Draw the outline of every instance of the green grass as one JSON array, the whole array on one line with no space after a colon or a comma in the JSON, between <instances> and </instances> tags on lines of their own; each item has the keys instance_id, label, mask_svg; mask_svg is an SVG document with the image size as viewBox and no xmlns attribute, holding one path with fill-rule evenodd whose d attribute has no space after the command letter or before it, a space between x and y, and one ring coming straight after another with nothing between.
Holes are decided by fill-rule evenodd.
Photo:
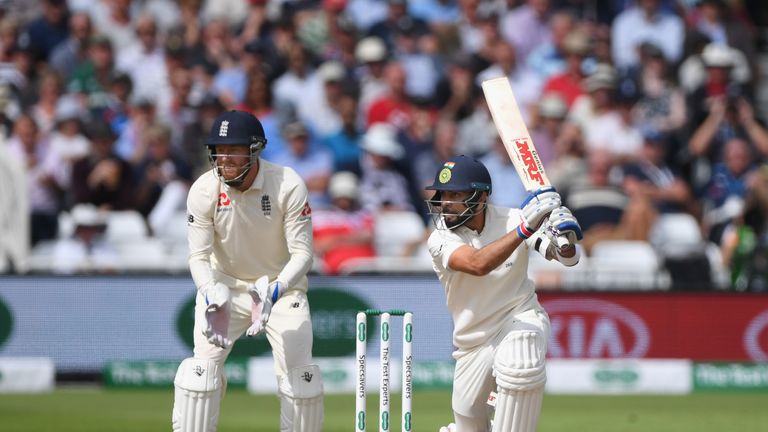
<instances>
[{"instance_id":1,"label":"green grass","mask_svg":"<svg viewBox=\"0 0 768 432\"><path fill-rule=\"evenodd\" d=\"M641 432L714 432L726 431L753 432L768 430L768 393L714 393L684 396L546 396L538 432L580 431L599 432ZM107 391L94 389L66 389L43 395L0 395L0 429L4 432L50 432L169 431L172 391L152 390ZM256 396L233 390L224 398L219 432L273 432L278 430L279 401L273 396ZM449 392L418 392L414 393L414 431L433 432L451 419ZM354 403L352 395L326 397L326 431L353 431ZM369 397L369 431L375 430L374 420L378 409L376 397ZM391 431L399 431L399 419L391 427ZM393 408L392 418L397 419L400 411ZM397 406L400 395L395 395L392 402Z\"/></svg>"}]
</instances>

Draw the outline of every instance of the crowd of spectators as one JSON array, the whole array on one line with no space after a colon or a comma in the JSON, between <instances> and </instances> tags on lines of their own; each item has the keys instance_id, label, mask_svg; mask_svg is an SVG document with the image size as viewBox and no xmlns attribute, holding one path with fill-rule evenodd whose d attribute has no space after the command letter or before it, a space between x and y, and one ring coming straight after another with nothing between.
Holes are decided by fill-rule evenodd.
<instances>
[{"instance_id":1,"label":"crowd of spectators","mask_svg":"<svg viewBox=\"0 0 768 432\"><path fill-rule=\"evenodd\" d=\"M456 154L470 154L488 165L494 180L493 204L517 206L525 193L496 133L479 86L482 79L508 77L550 177L585 228L585 250L601 240L648 240L657 217L681 213L694 217L705 239L719 248L727 265L738 262L733 282L753 270L749 257L765 243L768 206L768 132L760 94L766 86L760 61L768 19L768 10L760 0L61 0L5 1L0 2L0 165L16 165L28 180L23 200L6 191L13 181L2 182L0 230L18 233L11 223L11 203L28 201L29 248L60 237L59 214L85 204L107 211L135 210L143 216L152 235L166 228L171 214L184 207L187 187L209 166L203 143L212 120L225 109L252 111L263 123L268 141L263 157L292 167L306 180L316 218L318 257L329 256L326 271L337 271L340 257L374 255L373 225L377 214L390 211L415 212L428 228L423 189L444 159ZM12 267L23 268L15 248L6 240L0 246Z\"/></svg>"}]
</instances>

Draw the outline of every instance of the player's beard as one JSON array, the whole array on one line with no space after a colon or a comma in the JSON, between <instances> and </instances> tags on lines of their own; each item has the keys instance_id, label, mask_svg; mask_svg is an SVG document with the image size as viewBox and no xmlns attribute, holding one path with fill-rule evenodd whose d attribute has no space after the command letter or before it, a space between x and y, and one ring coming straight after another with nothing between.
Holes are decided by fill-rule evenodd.
<instances>
[{"instance_id":1,"label":"player's beard","mask_svg":"<svg viewBox=\"0 0 768 432\"><path fill-rule=\"evenodd\" d=\"M473 212L467 211L470 209L465 209L460 213L452 211L443 211L443 218L446 228L453 229L464 224L473 216Z\"/></svg>"},{"instance_id":2,"label":"player's beard","mask_svg":"<svg viewBox=\"0 0 768 432\"><path fill-rule=\"evenodd\" d=\"M219 165L218 167L220 175L227 181L232 181L238 178L244 172L245 168L241 165L240 166L236 165L225 164L223 165Z\"/></svg>"}]
</instances>

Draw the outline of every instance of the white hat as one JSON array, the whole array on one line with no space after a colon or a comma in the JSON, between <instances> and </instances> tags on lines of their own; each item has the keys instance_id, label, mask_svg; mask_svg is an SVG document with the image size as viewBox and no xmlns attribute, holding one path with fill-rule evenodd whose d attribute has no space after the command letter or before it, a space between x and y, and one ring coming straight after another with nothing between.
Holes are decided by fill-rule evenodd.
<instances>
[{"instance_id":1,"label":"white hat","mask_svg":"<svg viewBox=\"0 0 768 432\"><path fill-rule=\"evenodd\" d=\"M595 69L595 71L584 80L584 85L586 88L587 92L592 92L599 89L614 89L616 86L617 77L615 69L611 65L605 64L598 64Z\"/></svg>"},{"instance_id":2,"label":"white hat","mask_svg":"<svg viewBox=\"0 0 768 432\"><path fill-rule=\"evenodd\" d=\"M83 111L79 103L74 96L63 96L57 102L55 110L55 121L64 121L74 119L81 119Z\"/></svg>"},{"instance_id":3,"label":"white hat","mask_svg":"<svg viewBox=\"0 0 768 432\"><path fill-rule=\"evenodd\" d=\"M71 212L70 212L72 220L75 226L102 226L106 225L107 221L105 214L103 212L99 211L97 207L91 204L78 204L72 208Z\"/></svg>"},{"instance_id":4,"label":"white hat","mask_svg":"<svg viewBox=\"0 0 768 432\"><path fill-rule=\"evenodd\" d=\"M318 67L317 73L323 82L334 81L343 81L345 74L345 70L343 64L337 61L326 61Z\"/></svg>"},{"instance_id":5,"label":"white hat","mask_svg":"<svg viewBox=\"0 0 768 432\"><path fill-rule=\"evenodd\" d=\"M366 151L373 154L388 157L391 159L399 159L404 155L404 150L396 138L396 131L393 126L385 123L376 123L370 127L363 137L361 148Z\"/></svg>"},{"instance_id":6,"label":"white hat","mask_svg":"<svg viewBox=\"0 0 768 432\"><path fill-rule=\"evenodd\" d=\"M711 43L706 45L701 56L704 63L707 67L730 67L734 66L735 58L735 54L731 48L725 45L719 44Z\"/></svg>"},{"instance_id":7,"label":"white hat","mask_svg":"<svg viewBox=\"0 0 768 432\"><path fill-rule=\"evenodd\" d=\"M353 173L348 171L341 171L332 175L329 181L328 191L329 195L332 199L343 198L357 199L359 192L359 185L357 176Z\"/></svg>"},{"instance_id":8,"label":"white hat","mask_svg":"<svg viewBox=\"0 0 768 432\"><path fill-rule=\"evenodd\" d=\"M540 101L538 107L540 116L547 118L563 118L567 115L568 108L564 100L558 94L546 94Z\"/></svg>"},{"instance_id":9,"label":"white hat","mask_svg":"<svg viewBox=\"0 0 768 432\"><path fill-rule=\"evenodd\" d=\"M383 41L377 37L371 36L363 39L356 45L355 56L358 62L363 63L369 63L382 61L386 59L387 53L386 47Z\"/></svg>"}]
</instances>

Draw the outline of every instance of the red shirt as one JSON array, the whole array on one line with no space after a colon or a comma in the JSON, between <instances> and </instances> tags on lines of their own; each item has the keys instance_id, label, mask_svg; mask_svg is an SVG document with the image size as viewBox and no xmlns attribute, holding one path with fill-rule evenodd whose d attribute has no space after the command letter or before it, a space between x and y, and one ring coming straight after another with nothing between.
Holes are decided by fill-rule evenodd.
<instances>
[{"instance_id":1,"label":"red shirt","mask_svg":"<svg viewBox=\"0 0 768 432\"><path fill-rule=\"evenodd\" d=\"M319 210L313 213L313 234L315 243L321 243L335 237L349 236L357 233L366 232L373 235L374 221L373 216L366 212L355 212L351 213L331 210ZM322 257L325 264L325 270L330 274L337 274L342 264L351 258L372 257L376 255L372 240L370 243L350 244L340 244L326 251Z\"/></svg>"},{"instance_id":2,"label":"red shirt","mask_svg":"<svg viewBox=\"0 0 768 432\"><path fill-rule=\"evenodd\" d=\"M572 75L565 73L553 76L546 82L542 91L542 95L552 92L557 94L562 97L569 109L575 100L584 93L582 86L581 79L575 79Z\"/></svg>"}]
</instances>

